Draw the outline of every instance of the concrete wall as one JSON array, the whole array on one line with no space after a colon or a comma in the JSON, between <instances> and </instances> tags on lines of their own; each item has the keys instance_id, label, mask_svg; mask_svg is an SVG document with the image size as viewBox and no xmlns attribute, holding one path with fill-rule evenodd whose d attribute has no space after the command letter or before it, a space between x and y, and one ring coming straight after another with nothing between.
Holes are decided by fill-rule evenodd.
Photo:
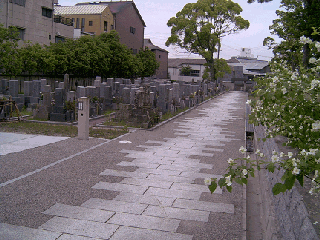
<instances>
[{"instance_id":1,"label":"concrete wall","mask_svg":"<svg viewBox=\"0 0 320 240\"><path fill-rule=\"evenodd\" d=\"M160 65L156 72L155 77L158 78L164 79L168 78L168 52L157 50L151 50L155 53L156 59Z\"/></svg>"},{"instance_id":2,"label":"concrete wall","mask_svg":"<svg viewBox=\"0 0 320 240\"><path fill-rule=\"evenodd\" d=\"M104 32L104 21L108 22L107 23L107 32L110 32L112 29L111 25L113 25L113 15L108 7L101 13L103 14L70 14L62 15L62 16L67 18L74 19L74 26L72 27L76 28L77 26L76 27L77 17L79 20L79 28L81 28L81 24L82 20L80 19L84 18L85 20L85 24L83 30L84 32L95 33L95 35L99 35ZM92 26L89 26L89 21L92 21Z\"/></svg>"},{"instance_id":3,"label":"concrete wall","mask_svg":"<svg viewBox=\"0 0 320 240\"><path fill-rule=\"evenodd\" d=\"M185 67L189 66L194 70L199 70L199 77L195 76L180 76L180 69L178 68L168 68L168 71L170 75L171 80L179 80L187 82L192 82L192 80L196 81L201 80L205 69L205 66L197 64L184 64L180 67Z\"/></svg>"},{"instance_id":4,"label":"concrete wall","mask_svg":"<svg viewBox=\"0 0 320 240\"><path fill-rule=\"evenodd\" d=\"M54 22L53 13L51 18L42 16L42 7L53 10L53 5L56 0L27 0L24 7L13 3L7 3L10 1L0 1L1 3L0 21L5 27L14 26L24 30L24 40L28 40L34 43L38 43L48 45L55 42L55 37L57 36L71 38L73 37L73 27Z\"/></svg>"},{"instance_id":5,"label":"concrete wall","mask_svg":"<svg viewBox=\"0 0 320 240\"><path fill-rule=\"evenodd\" d=\"M116 28L115 30L119 33L120 37L120 41L121 43L126 45L129 49L132 49L137 50L138 53L143 47L144 41L144 26L137 13L132 4L127 4L126 6L122 8L120 12L115 15ZM130 31L130 27L136 28L135 29L135 33L131 33Z\"/></svg>"},{"instance_id":6,"label":"concrete wall","mask_svg":"<svg viewBox=\"0 0 320 240\"><path fill-rule=\"evenodd\" d=\"M283 172L275 171L275 173L271 173L263 169L259 174L262 204L261 211L263 230L263 239L286 239L291 240L295 239L304 240L314 240L319 239L313 226L308 217L308 212L303 201L303 198L295 187L291 190L283 194L281 193L275 196L272 193L272 188L276 182L280 182ZM283 151L282 146L282 140L278 138L272 139L267 139L265 142L257 140L265 137L264 127L255 127L255 133L254 131L256 149L260 149L270 161L273 149L278 152Z\"/></svg>"}]
</instances>

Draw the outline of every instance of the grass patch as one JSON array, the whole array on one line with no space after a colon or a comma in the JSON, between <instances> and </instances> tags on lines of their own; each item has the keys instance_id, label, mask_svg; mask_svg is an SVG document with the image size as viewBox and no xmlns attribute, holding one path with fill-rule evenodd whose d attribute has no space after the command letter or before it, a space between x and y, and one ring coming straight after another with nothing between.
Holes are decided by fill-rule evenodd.
<instances>
[{"instance_id":1,"label":"grass patch","mask_svg":"<svg viewBox=\"0 0 320 240\"><path fill-rule=\"evenodd\" d=\"M103 123L103 125L108 126L118 126L126 128L131 127L136 128L136 126L132 125L131 124L127 122L122 120L123 121L117 121L114 119L110 119L112 120L109 120Z\"/></svg>"},{"instance_id":2,"label":"grass patch","mask_svg":"<svg viewBox=\"0 0 320 240\"><path fill-rule=\"evenodd\" d=\"M168 112L163 115L162 114L161 122L169 119L177 115L182 112L186 111L186 110L190 108L187 107L183 109L178 108L180 109L177 109L177 111L173 113L169 112Z\"/></svg>"},{"instance_id":3,"label":"grass patch","mask_svg":"<svg viewBox=\"0 0 320 240\"><path fill-rule=\"evenodd\" d=\"M29 134L44 135L52 136L73 137L78 137L78 130L76 126L72 126L70 125L66 126L62 125L55 125L38 123L28 122L20 121L22 122L0 122L0 127L1 131L6 132L13 132ZM90 128L89 133L90 137L94 137L110 139L117 137L124 134L129 131L126 129L117 130L117 129L113 130L107 129L94 129Z\"/></svg>"}]
</instances>

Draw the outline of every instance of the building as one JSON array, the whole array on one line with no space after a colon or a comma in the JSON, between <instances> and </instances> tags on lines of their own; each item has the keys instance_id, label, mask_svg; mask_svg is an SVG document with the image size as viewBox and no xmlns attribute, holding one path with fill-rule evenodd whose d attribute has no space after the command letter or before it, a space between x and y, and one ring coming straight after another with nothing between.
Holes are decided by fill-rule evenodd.
<instances>
[{"instance_id":1,"label":"building","mask_svg":"<svg viewBox=\"0 0 320 240\"><path fill-rule=\"evenodd\" d=\"M119 33L121 43L124 44L136 54L143 48L144 44L144 28L146 27L145 23L140 14L134 2L132 1L102 1L98 2L91 2L79 3L75 6L88 5L97 5L108 6L108 7L113 15L113 29Z\"/></svg>"},{"instance_id":2,"label":"building","mask_svg":"<svg viewBox=\"0 0 320 240\"><path fill-rule=\"evenodd\" d=\"M78 6L55 6L54 11L56 19L61 18L65 18L72 19L73 25L75 29L74 33L74 38L77 38L81 36L86 34L93 35L99 35L105 32L110 32L113 28L113 15L107 5L80 5Z\"/></svg>"},{"instance_id":3,"label":"building","mask_svg":"<svg viewBox=\"0 0 320 240\"><path fill-rule=\"evenodd\" d=\"M194 81L203 80L202 77L204 73L206 60L204 59L199 59L179 58L169 58L168 61L168 68L169 78L172 80L182 80L180 81L190 82ZM187 66L191 67L191 69L190 76L185 76L181 75L181 69L184 67L189 67Z\"/></svg>"},{"instance_id":4,"label":"building","mask_svg":"<svg viewBox=\"0 0 320 240\"><path fill-rule=\"evenodd\" d=\"M18 28L21 40L30 41L34 43L38 43L48 45L51 43L57 42L65 39L66 38L73 38L73 30L72 23L67 21L59 22L55 22L53 13L54 5L58 3L58 0L10 0L6 1L0 1L0 23L7 28L13 26Z\"/></svg>"},{"instance_id":5,"label":"building","mask_svg":"<svg viewBox=\"0 0 320 240\"><path fill-rule=\"evenodd\" d=\"M153 44L150 39L145 39L144 42L144 46L145 50L147 48L150 50L154 53L155 53L156 59L157 60L159 64L159 68L157 70L155 75L153 76L156 78L163 79L167 79L168 77L168 51L157 46L153 45Z\"/></svg>"}]
</instances>

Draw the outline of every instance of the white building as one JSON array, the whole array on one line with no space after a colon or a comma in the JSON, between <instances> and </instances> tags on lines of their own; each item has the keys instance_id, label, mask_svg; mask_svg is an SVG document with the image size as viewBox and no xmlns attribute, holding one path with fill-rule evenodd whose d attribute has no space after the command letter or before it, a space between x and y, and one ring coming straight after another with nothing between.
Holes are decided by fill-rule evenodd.
<instances>
[{"instance_id":1,"label":"white building","mask_svg":"<svg viewBox=\"0 0 320 240\"><path fill-rule=\"evenodd\" d=\"M169 58L168 61L168 70L169 76L171 80L178 80L187 82L191 82L193 81L195 82L199 80L203 80L202 77L204 73L206 60L204 59L199 59L179 58ZM188 67L188 65L191 69L191 71L190 76L185 76L181 75L181 69L184 67Z\"/></svg>"}]
</instances>

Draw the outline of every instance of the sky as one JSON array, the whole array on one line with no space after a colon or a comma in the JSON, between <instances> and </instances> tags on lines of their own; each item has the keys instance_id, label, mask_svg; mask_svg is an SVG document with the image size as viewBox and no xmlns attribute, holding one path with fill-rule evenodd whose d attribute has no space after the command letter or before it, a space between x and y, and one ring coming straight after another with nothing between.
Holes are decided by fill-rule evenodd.
<instances>
[{"instance_id":1,"label":"sky","mask_svg":"<svg viewBox=\"0 0 320 240\"><path fill-rule=\"evenodd\" d=\"M270 34L269 27L273 20L277 18L276 11L280 5L280 0L274 0L270 2L261 4L257 3L248 4L246 0L232 0L241 6L243 10L241 14L242 17L250 22L250 26L248 30L242 30L241 32L227 36L222 39L222 43L220 57L226 59L230 59L231 57L240 55L241 48L250 48L252 54L260 60L271 60L273 55L271 50L263 46L263 39L269 36L276 38L276 37ZM187 3L196 2L196 0L134 0L135 3L142 17L146 24L145 33L145 38L150 38L154 45L169 51L169 58L202 58L198 55L189 53L185 50L175 46L166 47L165 42L171 34L171 29L167 25L168 20L176 15ZM62 6L72 6L80 2L87 2L91 0L59 0L59 4Z\"/></svg>"}]
</instances>

